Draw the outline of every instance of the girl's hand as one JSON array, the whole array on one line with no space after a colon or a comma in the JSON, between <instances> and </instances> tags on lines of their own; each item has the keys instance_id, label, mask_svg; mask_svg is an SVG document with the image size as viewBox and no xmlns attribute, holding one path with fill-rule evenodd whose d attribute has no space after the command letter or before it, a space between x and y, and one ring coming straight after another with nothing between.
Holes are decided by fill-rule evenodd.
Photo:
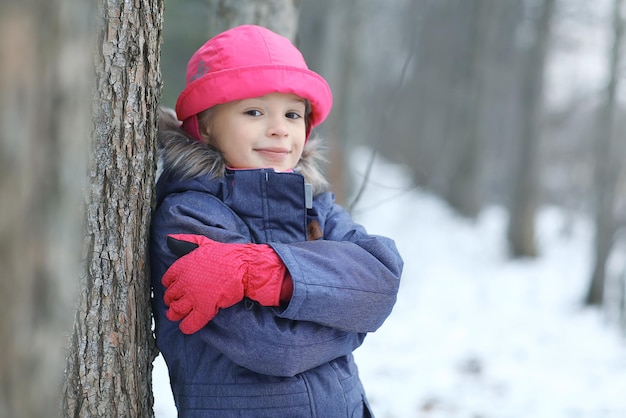
<instances>
[{"instance_id":1,"label":"girl's hand","mask_svg":"<svg viewBox=\"0 0 626 418\"><path fill-rule=\"evenodd\" d=\"M168 319L181 322L179 326L183 333L192 334L200 329L213 319L220 309L229 307L241 301L246 296L265 306L279 306L281 291L286 278L291 282L286 267L271 247L263 244L243 244L219 243L201 235L180 234L168 236L168 247L176 254L185 254L171 265L162 278L162 282L166 289L164 297L165 303L169 308L166 314Z\"/></svg>"}]
</instances>

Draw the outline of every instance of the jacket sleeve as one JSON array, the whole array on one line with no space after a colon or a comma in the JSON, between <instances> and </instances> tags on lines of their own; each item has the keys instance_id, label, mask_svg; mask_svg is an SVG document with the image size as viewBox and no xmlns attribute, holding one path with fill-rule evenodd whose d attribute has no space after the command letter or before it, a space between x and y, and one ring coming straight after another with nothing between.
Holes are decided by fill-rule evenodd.
<instances>
[{"instance_id":1,"label":"jacket sleeve","mask_svg":"<svg viewBox=\"0 0 626 418\"><path fill-rule=\"evenodd\" d=\"M287 308L277 313L280 317L301 321L310 321L337 329L362 333L375 331L385 321L395 304L403 266L403 262L392 240L381 236L368 235L363 227L353 222L347 212L334 204L324 226L324 239L320 240L286 244L275 243L271 244L287 266L294 284L293 296Z\"/></svg>"},{"instance_id":2,"label":"jacket sleeve","mask_svg":"<svg viewBox=\"0 0 626 418\"><path fill-rule=\"evenodd\" d=\"M278 317L269 309L245 299L242 303L221 311L211 322L197 333L200 337L223 353L234 362L241 366L258 373L275 376L293 376L326 363L334 359L351 353L362 344L366 334L339 330L312 322L292 320Z\"/></svg>"},{"instance_id":3,"label":"jacket sleeve","mask_svg":"<svg viewBox=\"0 0 626 418\"><path fill-rule=\"evenodd\" d=\"M351 352L361 345L367 332L375 331L386 319L394 306L399 286L403 263L393 241L387 238L367 234L363 227L353 222L347 212L334 204L325 225L325 239L287 244L270 243L288 267L294 283L294 293L288 306L283 310L263 307L250 301L222 311L218 316L201 331L211 343L229 351L228 356L237 363L260 373L289 376L304 371ZM238 324L235 330L230 326L234 323Z\"/></svg>"},{"instance_id":4,"label":"jacket sleeve","mask_svg":"<svg viewBox=\"0 0 626 418\"><path fill-rule=\"evenodd\" d=\"M215 318L201 330L194 334L241 366L258 373L277 376L292 376L318 366L338 357L349 354L362 344L365 334L337 328L312 321L292 319L277 315L276 309L263 307L247 299L232 307L221 310ZM152 255L154 300L158 332L164 338L173 333L179 333L178 324L166 319L163 298L164 288L160 281L165 271L176 259L167 249L166 236L173 233L185 233L202 234L212 239L224 242L249 242L245 232L246 226L237 217L230 213L216 200L212 202L206 195L190 204L188 193L185 200L166 199L153 218L151 257Z\"/></svg>"}]
</instances>

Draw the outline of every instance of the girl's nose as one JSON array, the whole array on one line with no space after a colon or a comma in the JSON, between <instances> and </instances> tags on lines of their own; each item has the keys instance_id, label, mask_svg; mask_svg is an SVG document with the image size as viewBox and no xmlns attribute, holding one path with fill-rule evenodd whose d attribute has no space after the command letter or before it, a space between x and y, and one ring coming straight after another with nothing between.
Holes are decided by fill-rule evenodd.
<instances>
[{"instance_id":1,"label":"girl's nose","mask_svg":"<svg viewBox=\"0 0 626 418\"><path fill-rule=\"evenodd\" d=\"M268 127L268 136L275 137L283 137L288 136L289 132L286 126L286 124L282 117L275 117L270 120Z\"/></svg>"}]
</instances>

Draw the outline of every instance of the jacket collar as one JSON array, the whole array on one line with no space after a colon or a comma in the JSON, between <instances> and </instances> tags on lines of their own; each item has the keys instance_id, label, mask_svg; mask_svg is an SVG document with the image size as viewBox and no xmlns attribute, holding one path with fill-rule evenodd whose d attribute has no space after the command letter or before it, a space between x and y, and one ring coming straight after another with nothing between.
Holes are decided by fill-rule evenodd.
<instances>
[{"instance_id":1,"label":"jacket collar","mask_svg":"<svg viewBox=\"0 0 626 418\"><path fill-rule=\"evenodd\" d=\"M252 242L260 243L305 241L307 237L307 185L303 176L298 173L280 173L270 169L257 169L253 170L227 170L224 176L219 178L203 175L188 179L183 179L169 171L164 171L157 184L157 208L161 206L164 199L170 195L184 194L185 204L191 207L213 208L217 217L220 209L216 206L208 206L197 201L202 195L210 194L223 203L229 212L236 214L247 226Z\"/></svg>"},{"instance_id":2,"label":"jacket collar","mask_svg":"<svg viewBox=\"0 0 626 418\"><path fill-rule=\"evenodd\" d=\"M261 243L272 242L289 242L306 240L306 231L307 213L306 184L303 176L297 173L278 173L271 169L259 170L228 170L224 179L224 183L222 199L248 226L255 242Z\"/></svg>"}]
</instances>

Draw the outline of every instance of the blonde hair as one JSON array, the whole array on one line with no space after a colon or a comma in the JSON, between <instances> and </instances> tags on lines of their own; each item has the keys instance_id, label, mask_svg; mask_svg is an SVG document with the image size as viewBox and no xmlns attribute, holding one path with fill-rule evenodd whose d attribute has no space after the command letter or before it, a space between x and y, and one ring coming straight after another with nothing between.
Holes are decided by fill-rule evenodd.
<instances>
[{"instance_id":1,"label":"blonde hair","mask_svg":"<svg viewBox=\"0 0 626 418\"><path fill-rule=\"evenodd\" d=\"M215 106L201 112L197 115L199 132L202 137L201 140L207 144L215 146L215 142L211 135L212 121L215 111L216 107Z\"/></svg>"}]
</instances>

